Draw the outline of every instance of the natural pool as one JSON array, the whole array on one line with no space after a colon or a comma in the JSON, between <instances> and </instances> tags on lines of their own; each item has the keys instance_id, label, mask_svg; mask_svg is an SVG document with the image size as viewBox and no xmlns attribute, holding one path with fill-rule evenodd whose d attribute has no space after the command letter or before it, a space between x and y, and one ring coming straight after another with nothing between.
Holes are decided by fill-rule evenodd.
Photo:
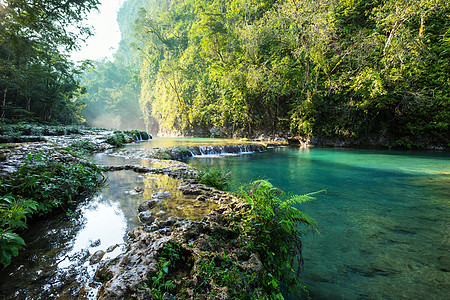
<instances>
[{"instance_id":1,"label":"natural pool","mask_svg":"<svg viewBox=\"0 0 450 300\"><path fill-rule=\"evenodd\" d=\"M299 207L320 222L321 235L308 233L303 237L305 262L304 271L301 276L313 299L447 299L450 291L450 188L450 154L442 152L413 152L312 148L286 147L269 150L264 153L240 156L205 158L201 157L189 158L188 163L201 168L207 166L230 170L232 175L232 189L236 189L241 183L259 179L267 179L280 188L298 194L303 194L325 189L326 193L317 194L317 200L303 204Z\"/></svg>"},{"instance_id":2,"label":"natural pool","mask_svg":"<svg viewBox=\"0 0 450 300\"><path fill-rule=\"evenodd\" d=\"M231 189L235 189L242 183L257 179L268 179L275 185L285 190L300 194L326 189L327 193L317 194L317 200L304 204L300 207L320 223L321 235L304 234L305 269L301 276L313 299L446 299L450 288L450 255L450 213L450 154L443 152L412 152L284 147L271 149L266 152L234 156L191 157L187 162L198 167L213 166L231 171L232 177ZM33 226L27 238L28 248L15 263L0 273L0 298L37 299L57 298L68 299L74 298L80 287L92 277L95 267L89 264L89 258L96 250L106 250L110 245L121 244L113 252L105 253L105 258L117 255L126 239L126 232L139 224L136 215L139 204L159 189L174 190L169 179L137 174L131 171L109 172L108 185L95 197L67 216L63 214ZM196 139L159 139L127 146L127 150L145 151L153 147L179 146L236 143L228 140ZM99 154L93 158L103 164L138 164L152 166L148 160ZM185 210L188 215L196 212L187 201L180 204L176 200L165 210ZM136 186L146 187L144 194L132 193ZM88 295L95 295L95 287L88 287Z\"/></svg>"}]
</instances>

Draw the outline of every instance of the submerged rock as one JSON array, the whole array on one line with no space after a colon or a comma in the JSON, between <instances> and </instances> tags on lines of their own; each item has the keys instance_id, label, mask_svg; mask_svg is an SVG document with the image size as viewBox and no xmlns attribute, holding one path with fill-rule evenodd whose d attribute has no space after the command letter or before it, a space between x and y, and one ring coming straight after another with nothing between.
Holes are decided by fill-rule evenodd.
<instances>
[{"instance_id":1,"label":"submerged rock","mask_svg":"<svg viewBox=\"0 0 450 300\"><path fill-rule=\"evenodd\" d=\"M139 206L138 211L141 212L146 211L152 209L157 206L157 205L161 203L161 201L156 199L152 199L154 200L150 200L146 201Z\"/></svg>"},{"instance_id":2,"label":"submerged rock","mask_svg":"<svg viewBox=\"0 0 450 300\"><path fill-rule=\"evenodd\" d=\"M144 188L140 187L135 187L134 189L136 193L140 194L144 192Z\"/></svg>"},{"instance_id":3,"label":"submerged rock","mask_svg":"<svg viewBox=\"0 0 450 300\"><path fill-rule=\"evenodd\" d=\"M94 264L98 263L103 257L105 255L105 251L101 250L96 251L91 257L90 260L89 259L91 265Z\"/></svg>"},{"instance_id":4,"label":"submerged rock","mask_svg":"<svg viewBox=\"0 0 450 300\"><path fill-rule=\"evenodd\" d=\"M152 198L159 199L163 199L171 197L172 195L170 191L162 191L154 193L150 196L152 196Z\"/></svg>"}]
</instances>

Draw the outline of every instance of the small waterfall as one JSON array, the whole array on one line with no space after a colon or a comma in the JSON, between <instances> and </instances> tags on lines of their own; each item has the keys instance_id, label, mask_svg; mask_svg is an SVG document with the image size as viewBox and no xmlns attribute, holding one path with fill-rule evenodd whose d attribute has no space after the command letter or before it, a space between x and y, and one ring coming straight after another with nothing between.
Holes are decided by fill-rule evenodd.
<instances>
[{"instance_id":1,"label":"small waterfall","mask_svg":"<svg viewBox=\"0 0 450 300\"><path fill-rule=\"evenodd\" d=\"M155 148L149 151L138 151L134 150L130 152L125 150L111 154L114 156L118 156L130 158L136 158L147 159L152 158L178 160L184 159L189 157L193 157L227 155L236 155L247 154L257 152L262 152L267 150L267 146L260 144L249 144L245 145L238 145L216 146L181 146L177 147Z\"/></svg>"},{"instance_id":2,"label":"small waterfall","mask_svg":"<svg viewBox=\"0 0 450 300\"><path fill-rule=\"evenodd\" d=\"M194 146L186 147L188 151L181 151L183 155L179 159L195 156L218 155L236 155L252 153L257 152L261 152L266 150L266 146L257 144L250 144L246 145L237 145L215 146Z\"/></svg>"}]
</instances>

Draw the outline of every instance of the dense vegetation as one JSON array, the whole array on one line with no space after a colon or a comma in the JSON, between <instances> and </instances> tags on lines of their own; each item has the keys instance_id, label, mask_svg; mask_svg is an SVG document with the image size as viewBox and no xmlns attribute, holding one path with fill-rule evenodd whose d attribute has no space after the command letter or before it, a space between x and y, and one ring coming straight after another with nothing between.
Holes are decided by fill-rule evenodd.
<instances>
[{"instance_id":1,"label":"dense vegetation","mask_svg":"<svg viewBox=\"0 0 450 300\"><path fill-rule=\"evenodd\" d=\"M53 0L18 1L14 0L5 0L0 2L0 119L15 120L32 120L63 123L73 123L79 121L79 112L83 104L75 101L75 96L83 92L76 77L82 70L84 66L76 66L68 58L68 52L78 49L79 43L91 34L90 29L81 23L86 14L97 7L99 1L95 0L67 1Z\"/></svg>"},{"instance_id":2,"label":"dense vegetation","mask_svg":"<svg viewBox=\"0 0 450 300\"><path fill-rule=\"evenodd\" d=\"M57 208L67 208L72 204L92 194L101 182L101 170L95 165L79 159L75 155L62 150L48 150L38 153L28 154L26 163L15 173L9 176L0 176L0 264L7 266L10 262L12 257L18 255L19 250L25 246L24 240L19 236L18 232L27 227L27 222L33 217L48 214Z\"/></svg>"},{"instance_id":3,"label":"dense vegetation","mask_svg":"<svg viewBox=\"0 0 450 300\"><path fill-rule=\"evenodd\" d=\"M198 172L196 176L196 180L199 182L211 187L213 187L219 190L226 190L229 186L229 181L230 173L219 169L211 168L206 168L203 170L198 170Z\"/></svg>"},{"instance_id":4,"label":"dense vegetation","mask_svg":"<svg viewBox=\"0 0 450 300\"><path fill-rule=\"evenodd\" d=\"M135 82L139 81L141 114L148 128L165 132L200 135L210 135L213 126L215 134L230 136L245 136L260 132L343 138L370 138L380 144L386 137L400 146L412 146L417 143L448 146L450 83L450 5L445 0L353 0L349 1L331 0L298 1L294 0L271 1L261 0L201 1L183 0L160 1L146 0L130 0L125 3L120 19L142 6L136 19L136 37L133 42L128 18L126 36L135 50L140 51L140 80L136 76L136 64L132 69ZM105 64L98 70L118 68L123 60L118 57L112 65ZM108 109L120 106L121 100L117 99ZM134 103L138 94L135 88L132 93ZM126 88L130 82L120 85Z\"/></svg>"},{"instance_id":5,"label":"dense vegetation","mask_svg":"<svg viewBox=\"0 0 450 300\"><path fill-rule=\"evenodd\" d=\"M118 19L123 39L113 61L100 61L78 67L68 60L67 53L77 48L79 42L90 35L90 31L80 23L88 12L97 7L97 0L69 1L21 1L5 0L0 5L0 81L1 119L33 119L68 123L83 121L80 111L89 123L110 127L147 129L151 131L199 135L248 136L263 132L291 135L348 138L369 138L375 143L388 143L410 147L430 144L448 146L450 51L450 5L445 0L329 0L297 1L233 0L229 1L193 0L127 0L119 12ZM82 69L88 70L80 77L83 88L77 78Z\"/></svg>"},{"instance_id":6,"label":"dense vegetation","mask_svg":"<svg viewBox=\"0 0 450 300\"><path fill-rule=\"evenodd\" d=\"M140 288L147 291L155 299L164 299L172 295L176 298L209 299L284 299L283 294L304 292L298 272L302 269L302 246L300 238L305 227L314 229L316 221L293 206L312 199L310 195L297 196L287 194L266 181L259 180L247 185L240 190L238 196L247 203L239 214L230 214L227 226L222 228L216 227L203 242L193 241L187 246L199 249L202 259L193 263L189 248L184 248L181 241L167 243L158 256L158 267L156 272L149 274L148 280L142 283Z\"/></svg>"}]
</instances>

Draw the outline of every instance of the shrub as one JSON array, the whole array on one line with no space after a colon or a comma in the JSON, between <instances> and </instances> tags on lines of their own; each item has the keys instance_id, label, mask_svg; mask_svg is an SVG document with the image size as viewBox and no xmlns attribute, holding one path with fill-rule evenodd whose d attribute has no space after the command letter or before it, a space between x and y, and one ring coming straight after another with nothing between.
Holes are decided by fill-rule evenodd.
<instances>
[{"instance_id":1,"label":"shrub","mask_svg":"<svg viewBox=\"0 0 450 300\"><path fill-rule=\"evenodd\" d=\"M229 179L230 173L218 169L210 168L206 168L203 170L199 170L195 179L199 182L211 187L221 190L225 190L229 185Z\"/></svg>"},{"instance_id":2,"label":"shrub","mask_svg":"<svg viewBox=\"0 0 450 300\"><path fill-rule=\"evenodd\" d=\"M94 152L99 150L99 146L96 144L88 140L79 140L74 142L70 145L70 147L71 149L83 153L89 153Z\"/></svg>"},{"instance_id":3,"label":"shrub","mask_svg":"<svg viewBox=\"0 0 450 300\"><path fill-rule=\"evenodd\" d=\"M144 131L134 130L127 130L123 132L125 133L124 134L128 136L133 140L136 141L143 140L147 140L151 138L149 134L148 133Z\"/></svg>"},{"instance_id":4,"label":"shrub","mask_svg":"<svg viewBox=\"0 0 450 300\"><path fill-rule=\"evenodd\" d=\"M127 143L127 140L123 132L121 131L115 131L113 135L109 136L106 140L106 143L108 143L113 146L118 147L122 146L125 143Z\"/></svg>"}]
</instances>

